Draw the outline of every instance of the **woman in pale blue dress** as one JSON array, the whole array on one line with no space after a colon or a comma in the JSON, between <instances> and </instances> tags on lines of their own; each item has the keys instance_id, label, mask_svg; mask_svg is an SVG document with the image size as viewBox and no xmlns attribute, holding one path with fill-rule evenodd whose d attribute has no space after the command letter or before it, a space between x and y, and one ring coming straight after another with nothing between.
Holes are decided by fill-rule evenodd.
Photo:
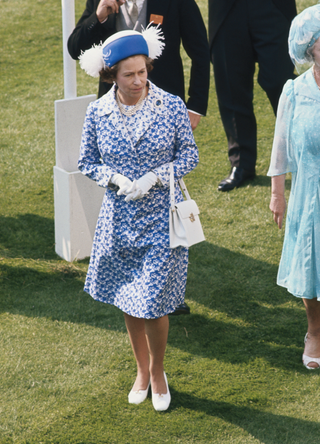
<instances>
[{"instance_id":1,"label":"woman in pale blue dress","mask_svg":"<svg viewBox=\"0 0 320 444\"><path fill-rule=\"evenodd\" d=\"M285 236L277 280L278 285L285 287L293 295L303 299L308 321L308 329L305 339L305 346L302 358L303 364L309 369L320 368L320 5L315 5L303 11L292 22L289 37L289 53L297 67L308 64L312 67L294 81L290 80L285 84L279 104L270 167L268 173L272 178L272 192L270 206L275 221L281 229L286 207L285 192L285 177L288 172L292 173L291 190L286 221Z\"/></svg>"},{"instance_id":2,"label":"woman in pale blue dress","mask_svg":"<svg viewBox=\"0 0 320 444\"><path fill-rule=\"evenodd\" d=\"M193 136L187 110L182 100L158 88L146 79L153 59L160 55L164 45L157 28L151 27L141 34L135 31L122 31L107 39L104 44L86 51L80 58L80 65L89 74L95 76L100 74L105 81L114 82L113 88L105 95L89 105L84 123L79 162L80 171L106 189L97 224L85 286L85 291L98 301L115 305L123 311L128 332L137 365L137 377L128 397L129 403L138 404L145 400L151 384L152 400L155 410L166 410L169 406L171 398L163 363L169 327L168 314L175 311L175 307L184 301L188 261L188 249L184 247L169 249L170 162L173 162L175 181L188 173L198 164L198 152ZM178 186L175 191L177 201L184 200Z\"/></svg>"}]
</instances>

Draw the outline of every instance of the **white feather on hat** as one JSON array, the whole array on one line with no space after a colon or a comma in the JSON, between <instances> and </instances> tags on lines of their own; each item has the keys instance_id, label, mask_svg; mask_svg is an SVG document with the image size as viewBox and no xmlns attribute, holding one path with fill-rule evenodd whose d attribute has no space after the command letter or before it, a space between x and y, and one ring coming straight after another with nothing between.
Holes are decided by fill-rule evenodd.
<instances>
[{"instance_id":1,"label":"white feather on hat","mask_svg":"<svg viewBox=\"0 0 320 444\"><path fill-rule=\"evenodd\" d=\"M154 22L151 22L147 27L145 30L142 26L142 35L146 41L148 46L149 56L152 59L156 59L161 55L163 50L165 46L165 43L163 42L164 38L162 30L159 27L159 25L156 27L150 25Z\"/></svg>"},{"instance_id":2,"label":"white feather on hat","mask_svg":"<svg viewBox=\"0 0 320 444\"><path fill-rule=\"evenodd\" d=\"M79 57L80 67L89 75L93 77L98 77L101 70L105 68L105 64L103 58L103 48L107 45L119 38L119 34L124 35L142 35L148 47L148 51L150 59L156 59L161 55L165 46L163 33L159 26L151 26L152 21L145 30L143 27L142 33L135 31L121 31L108 38L105 42L98 45L93 45L93 47L81 53Z\"/></svg>"},{"instance_id":3,"label":"white feather on hat","mask_svg":"<svg viewBox=\"0 0 320 444\"><path fill-rule=\"evenodd\" d=\"M99 77L99 73L104 67L103 55L102 50L103 46L101 42L99 45L93 45L93 47L81 53L79 59L80 67L89 75L93 77Z\"/></svg>"}]
</instances>

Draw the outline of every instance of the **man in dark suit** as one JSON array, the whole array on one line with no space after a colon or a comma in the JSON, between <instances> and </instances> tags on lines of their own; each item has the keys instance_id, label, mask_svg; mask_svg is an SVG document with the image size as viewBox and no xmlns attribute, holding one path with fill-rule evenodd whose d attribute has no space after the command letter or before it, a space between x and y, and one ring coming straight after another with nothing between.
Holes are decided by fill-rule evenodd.
<instances>
[{"instance_id":1,"label":"man in dark suit","mask_svg":"<svg viewBox=\"0 0 320 444\"><path fill-rule=\"evenodd\" d=\"M195 129L200 120L201 116L206 114L208 99L210 71L210 58L206 31L200 11L194 0L131 0L127 1L121 0L87 0L86 8L70 37L68 41L68 49L70 54L74 59L78 58L81 52L103 41L115 32L126 29L134 29L141 32L141 24L145 28L151 21L155 25L160 24L165 40L165 48L159 60L154 60L154 69L149 75L150 80L159 87L171 93L179 96L185 101L185 89L183 67L180 52L180 45L181 41L191 61L190 83L186 103L189 113L192 128ZM99 97L109 90L110 85L100 82L99 89ZM134 3L138 9L133 15L132 8Z\"/></svg>"},{"instance_id":2,"label":"man in dark suit","mask_svg":"<svg viewBox=\"0 0 320 444\"><path fill-rule=\"evenodd\" d=\"M295 0L209 0L209 38L211 61L213 62L216 87L220 113L228 141L228 151L231 168L230 175L219 183L218 190L227 191L239 186L246 180L254 178L257 153L257 135L256 122L253 107L253 80L256 61L259 65L258 82L266 93L272 106L274 113L276 113L278 102L283 86L287 79L294 78L294 66L288 54L288 35L291 22L296 14Z\"/></svg>"},{"instance_id":3,"label":"man in dark suit","mask_svg":"<svg viewBox=\"0 0 320 444\"><path fill-rule=\"evenodd\" d=\"M191 61L190 81L186 103L192 129L196 128L202 115L206 114L208 101L210 72L210 61L209 48L205 26L199 9L194 0L87 0L85 10L68 40L68 50L73 59L77 59L82 52L94 45L104 41L111 35L120 30L133 29L141 32L141 24L145 29L152 21L154 26L160 25L165 39L165 48L160 58L154 61L154 68L148 77L159 87L175 95L180 96L185 102L185 88L183 66L180 54L180 45L181 41ZM186 314L190 312L188 305L184 303L177 307L174 314ZM99 98L110 89L111 85L99 81Z\"/></svg>"}]
</instances>

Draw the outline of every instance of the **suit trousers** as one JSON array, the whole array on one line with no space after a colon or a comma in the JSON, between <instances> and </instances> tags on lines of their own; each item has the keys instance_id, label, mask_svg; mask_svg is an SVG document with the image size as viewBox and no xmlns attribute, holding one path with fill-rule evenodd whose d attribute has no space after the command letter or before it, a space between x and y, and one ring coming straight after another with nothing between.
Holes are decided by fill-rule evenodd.
<instances>
[{"instance_id":1,"label":"suit trousers","mask_svg":"<svg viewBox=\"0 0 320 444\"><path fill-rule=\"evenodd\" d=\"M287 79L294 78L294 66L288 54L288 36L290 23L274 4L271 0L236 0L233 5L228 15L220 27L214 39L211 49L211 58L214 68L214 74L220 114L228 142L228 153L231 166L241 167L249 172L255 172L257 153L257 128L253 105L254 76L256 63L259 65L258 82L266 93L275 114L282 89Z\"/></svg>"}]
</instances>

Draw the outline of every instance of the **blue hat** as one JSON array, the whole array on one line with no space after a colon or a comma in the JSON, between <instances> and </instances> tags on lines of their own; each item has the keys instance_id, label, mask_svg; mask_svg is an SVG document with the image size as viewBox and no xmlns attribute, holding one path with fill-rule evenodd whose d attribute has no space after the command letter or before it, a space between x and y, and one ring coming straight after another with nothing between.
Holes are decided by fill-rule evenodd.
<instances>
[{"instance_id":1,"label":"blue hat","mask_svg":"<svg viewBox=\"0 0 320 444\"><path fill-rule=\"evenodd\" d=\"M289 52L290 56L295 63L303 64L309 61L308 58L307 51L317 40L320 36L320 3L304 10L298 15L294 19L292 22L289 34Z\"/></svg>"},{"instance_id":2,"label":"blue hat","mask_svg":"<svg viewBox=\"0 0 320 444\"><path fill-rule=\"evenodd\" d=\"M118 62L131 56L138 55L144 55L148 56L149 52L147 43L141 33L134 31L122 31L115 34L106 40L103 45L102 55L105 66L110 67L114 66Z\"/></svg>"},{"instance_id":3,"label":"blue hat","mask_svg":"<svg viewBox=\"0 0 320 444\"><path fill-rule=\"evenodd\" d=\"M165 45L163 41L164 39L161 29L157 26L149 26L140 33L132 30L121 31L112 35L102 44L93 47L81 54L79 58L80 62L80 67L93 77L98 77L101 70L107 67L110 68L120 61L132 56L139 55L144 55L154 59L160 56Z\"/></svg>"}]
</instances>

